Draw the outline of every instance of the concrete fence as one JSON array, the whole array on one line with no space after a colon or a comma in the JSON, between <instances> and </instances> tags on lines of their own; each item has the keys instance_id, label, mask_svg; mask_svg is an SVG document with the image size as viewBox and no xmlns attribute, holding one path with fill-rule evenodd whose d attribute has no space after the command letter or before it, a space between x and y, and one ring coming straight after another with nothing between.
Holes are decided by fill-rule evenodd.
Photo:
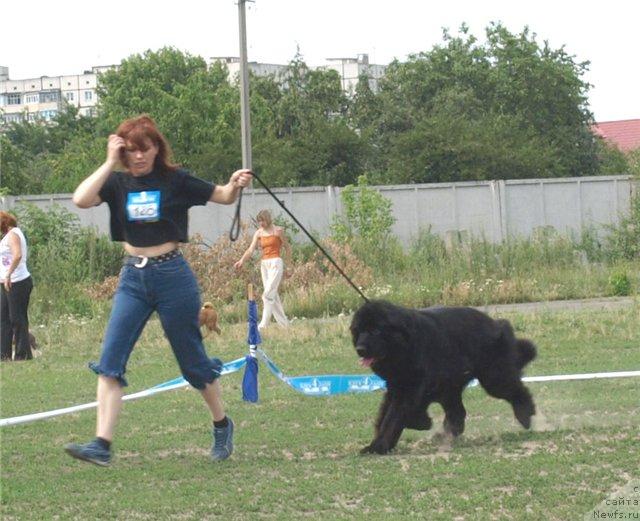
<instances>
[{"instance_id":1,"label":"concrete fence","mask_svg":"<svg viewBox=\"0 0 640 521\"><path fill-rule=\"evenodd\" d=\"M552 227L562 234L579 233L590 227L605 234L607 226L614 225L629 211L632 194L637 189L631 176L600 176L594 177L512 180L382 186L374 187L392 202L395 221L393 232L404 244L408 244L422 231L428 229L444 238L457 234L480 236L492 242L500 242L509 237L529 237L540 227ZM328 235L334 216L342 214L341 188L330 187L277 188L271 189L301 223L317 237ZM78 215L83 225L96 227L100 232L108 233L109 227L108 207L104 204L88 210L77 209L72 203L70 193L32 196L7 196L0 198L0 208L10 210L22 202L34 204L42 208L57 204ZM190 209L190 234L199 233L210 244L229 231L235 207L215 204ZM247 220L263 208L271 209L274 216L287 215L264 189L246 189L242 201L242 219ZM296 239L307 240L302 233Z\"/></svg>"}]
</instances>

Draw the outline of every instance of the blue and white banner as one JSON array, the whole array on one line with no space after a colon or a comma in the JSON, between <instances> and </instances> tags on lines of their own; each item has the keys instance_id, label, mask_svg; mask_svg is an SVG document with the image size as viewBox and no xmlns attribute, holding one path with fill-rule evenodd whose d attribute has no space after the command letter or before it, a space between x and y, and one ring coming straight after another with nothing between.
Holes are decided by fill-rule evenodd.
<instances>
[{"instance_id":1,"label":"blue and white banner","mask_svg":"<svg viewBox=\"0 0 640 521\"><path fill-rule=\"evenodd\" d=\"M384 380L374 374L362 375L316 375L289 377L285 375L271 359L261 349L256 348L254 353L256 357L262 361L276 377L296 391L308 396L325 396L349 393L360 393L376 391L387 388ZM640 377L640 371L628 371L524 377L523 382L538 382L584 380L632 377ZM96 407L98 402L92 402L86 404L10 418L0 419L0 427L24 423L75 412ZM133 400L190 385L182 376L162 383L146 390L124 396L123 401ZM229 374L240 370L247 364L246 357L242 357L223 365L221 375ZM468 387L478 386L477 380L473 380Z\"/></svg>"},{"instance_id":2,"label":"blue and white banner","mask_svg":"<svg viewBox=\"0 0 640 521\"><path fill-rule=\"evenodd\" d=\"M295 390L308 396L323 396L339 394L370 392L386 388L386 382L375 374L365 375L320 375L289 377L285 376L275 363L271 361L264 351L256 349L257 357L261 359L275 376ZM532 382L568 381L636 377L640 377L640 371L618 371L616 372L586 373L523 377L522 382ZM478 381L474 379L467 386L474 387L478 385Z\"/></svg>"},{"instance_id":3,"label":"blue and white banner","mask_svg":"<svg viewBox=\"0 0 640 521\"><path fill-rule=\"evenodd\" d=\"M275 376L295 390L308 396L324 396L349 393L358 393L375 391L386 388L386 382L376 375L320 375L289 377L285 376L273 361L272 362L263 350L257 348L256 353L257 357L264 362Z\"/></svg>"},{"instance_id":4,"label":"blue and white banner","mask_svg":"<svg viewBox=\"0 0 640 521\"><path fill-rule=\"evenodd\" d=\"M224 364L220 373L222 377L223 376L238 371L245 365L246 361L245 357L243 357ZM155 386L150 389L152 390L157 389L161 389L167 387L171 387L173 388L181 386L187 386L188 384L184 378L185 377L179 377L162 383Z\"/></svg>"}]
</instances>

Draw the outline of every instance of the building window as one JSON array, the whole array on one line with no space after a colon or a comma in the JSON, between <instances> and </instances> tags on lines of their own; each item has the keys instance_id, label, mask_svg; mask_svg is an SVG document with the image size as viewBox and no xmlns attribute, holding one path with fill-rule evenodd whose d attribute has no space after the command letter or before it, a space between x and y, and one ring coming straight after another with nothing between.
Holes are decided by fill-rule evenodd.
<instances>
[{"instance_id":1,"label":"building window","mask_svg":"<svg viewBox=\"0 0 640 521\"><path fill-rule=\"evenodd\" d=\"M5 123L15 122L19 122L23 120L24 116L20 113L14 114L16 113L12 114L4 114L3 118L4 118Z\"/></svg>"},{"instance_id":2,"label":"building window","mask_svg":"<svg viewBox=\"0 0 640 521\"><path fill-rule=\"evenodd\" d=\"M43 103L52 102L56 102L60 100L60 92L56 91L52 91L54 92L41 92L40 95L40 102Z\"/></svg>"},{"instance_id":3,"label":"building window","mask_svg":"<svg viewBox=\"0 0 640 521\"><path fill-rule=\"evenodd\" d=\"M58 111L56 110L42 110L44 111L40 111L40 117L45 120L49 121L56 116Z\"/></svg>"},{"instance_id":4,"label":"building window","mask_svg":"<svg viewBox=\"0 0 640 521\"><path fill-rule=\"evenodd\" d=\"M84 94L84 101L92 101L92 91L85 91Z\"/></svg>"},{"instance_id":5,"label":"building window","mask_svg":"<svg viewBox=\"0 0 640 521\"><path fill-rule=\"evenodd\" d=\"M39 101L39 95L37 94L30 94L25 96L25 103L38 103Z\"/></svg>"},{"instance_id":6,"label":"building window","mask_svg":"<svg viewBox=\"0 0 640 521\"><path fill-rule=\"evenodd\" d=\"M67 92L66 94L65 92L65 96L67 100L68 101L74 101L74 92Z\"/></svg>"},{"instance_id":7,"label":"building window","mask_svg":"<svg viewBox=\"0 0 640 521\"><path fill-rule=\"evenodd\" d=\"M7 105L20 105L21 103L21 95L18 93L9 93L7 96Z\"/></svg>"}]
</instances>

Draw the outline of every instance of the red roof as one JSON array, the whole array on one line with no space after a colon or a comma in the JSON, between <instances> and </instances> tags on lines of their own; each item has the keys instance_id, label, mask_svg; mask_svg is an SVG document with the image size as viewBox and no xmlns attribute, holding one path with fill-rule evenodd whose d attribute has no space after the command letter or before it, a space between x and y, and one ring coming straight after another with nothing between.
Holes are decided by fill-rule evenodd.
<instances>
[{"instance_id":1,"label":"red roof","mask_svg":"<svg viewBox=\"0 0 640 521\"><path fill-rule=\"evenodd\" d=\"M640 119L632 119L630 120L625 120L602 122L595 123L592 128L595 134L600 136L607 141L618 147L622 152L628 152L640 148Z\"/></svg>"}]
</instances>

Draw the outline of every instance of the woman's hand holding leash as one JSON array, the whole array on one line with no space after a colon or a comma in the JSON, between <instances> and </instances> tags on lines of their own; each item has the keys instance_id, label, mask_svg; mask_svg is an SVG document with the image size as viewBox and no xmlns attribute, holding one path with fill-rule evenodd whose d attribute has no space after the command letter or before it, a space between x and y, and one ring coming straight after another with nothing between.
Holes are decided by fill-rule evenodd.
<instances>
[{"instance_id":1,"label":"woman's hand holding leash","mask_svg":"<svg viewBox=\"0 0 640 521\"><path fill-rule=\"evenodd\" d=\"M250 184L253 177L252 173L250 169L239 169L232 174L230 179L230 183L236 188L245 188Z\"/></svg>"}]
</instances>

